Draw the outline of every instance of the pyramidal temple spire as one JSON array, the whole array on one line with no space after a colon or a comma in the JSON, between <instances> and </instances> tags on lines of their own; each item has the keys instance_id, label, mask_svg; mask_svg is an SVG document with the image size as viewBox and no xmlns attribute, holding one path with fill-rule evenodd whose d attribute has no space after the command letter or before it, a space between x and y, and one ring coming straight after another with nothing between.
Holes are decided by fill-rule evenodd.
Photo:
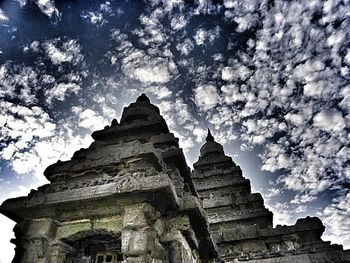
<instances>
[{"instance_id":1,"label":"pyramidal temple spire","mask_svg":"<svg viewBox=\"0 0 350 263\"><path fill-rule=\"evenodd\" d=\"M211 141L215 141L214 137L213 137L209 128L208 129L208 133L206 139L207 142Z\"/></svg>"},{"instance_id":2,"label":"pyramidal temple spire","mask_svg":"<svg viewBox=\"0 0 350 263\"><path fill-rule=\"evenodd\" d=\"M221 155L225 155L224 152L223 147L220 143L216 142L214 137L211 132L209 128L208 129L208 133L206 139L206 141L200 150L200 156L203 157L208 154L213 153L219 154L221 157Z\"/></svg>"},{"instance_id":3,"label":"pyramidal temple spire","mask_svg":"<svg viewBox=\"0 0 350 263\"><path fill-rule=\"evenodd\" d=\"M150 103L150 100L146 94L142 93L137 99L136 102L146 102Z\"/></svg>"}]
</instances>

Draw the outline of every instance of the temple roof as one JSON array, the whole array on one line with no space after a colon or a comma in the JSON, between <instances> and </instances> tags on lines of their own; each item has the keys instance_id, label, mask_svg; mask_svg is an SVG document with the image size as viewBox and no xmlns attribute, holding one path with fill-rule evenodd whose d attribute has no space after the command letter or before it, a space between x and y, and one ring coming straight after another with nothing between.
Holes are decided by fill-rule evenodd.
<instances>
[{"instance_id":1,"label":"temple roof","mask_svg":"<svg viewBox=\"0 0 350 263\"><path fill-rule=\"evenodd\" d=\"M206 143L201 147L200 152L200 156L203 157L208 154L211 153L217 153L220 155L224 155L224 153L223 146L219 143L215 141L215 139L211 133L210 129L208 129L208 133L206 139Z\"/></svg>"},{"instance_id":2,"label":"temple roof","mask_svg":"<svg viewBox=\"0 0 350 263\"><path fill-rule=\"evenodd\" d=\"M114 140L119 137L130 137L134 138L149 137L153 135L163 134L170 133L166 123L164 119L161 115L158 107L150 103L150 100L144 93L137 98L136 102L132 103L128 106L124 108L120 122L120 123L115 119L113 119L111 125L104 128L104 129L93 132L92 136L95 140L99 140L104 141Z\"/></svg>"}]
</instances>

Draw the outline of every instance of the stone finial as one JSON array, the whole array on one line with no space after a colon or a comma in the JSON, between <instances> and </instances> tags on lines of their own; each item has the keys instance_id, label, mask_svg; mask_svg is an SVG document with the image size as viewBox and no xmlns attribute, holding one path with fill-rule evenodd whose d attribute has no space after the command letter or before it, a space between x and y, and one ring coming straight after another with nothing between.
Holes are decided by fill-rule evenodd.
<instances>
[{"instance_id":1,"label":"stone finial","mask_svg":"<svg viewBox=\"0 0 350 263\"><path fill-rule=\"evenodd\" d=\"M215 140L211 133L210 129L208 127L208 133L206 139L207 142L212 141L214 141Z\"/></svg>"},{"instance_id":2,"label":"stone finial","mask_svg":"<svg viewBox=\"0 0 350 263\"><path fill-rule=\"evenodd\" d=\"M150 104L150 99L143 93L137 98L136 102L149 102Z\"/></svg>"},{"instance_id":3,"label":"stone finial","mask_svg":"<svg viewBox=\"0 0 350 263\"><path fill-rule=\"evenodd\" d=\"M117 119L114 118L111 123L111 127L113 127L118 126L118 122Z\"/></svg>"}]
</instances>

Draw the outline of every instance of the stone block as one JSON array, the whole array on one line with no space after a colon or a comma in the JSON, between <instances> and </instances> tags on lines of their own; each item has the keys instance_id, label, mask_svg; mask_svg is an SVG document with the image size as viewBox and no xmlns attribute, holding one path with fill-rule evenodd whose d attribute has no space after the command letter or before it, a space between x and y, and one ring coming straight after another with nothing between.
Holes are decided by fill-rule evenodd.
<instances>
[{"instance_id":1,"label":"stone block","mask_svg":"<svg viewBox=\"0 0 350 263\"><path fill-rule=\"evenodd\" d=\"M83 220L70 221L62 223L57 229L56 235L56 239L59 239L68 237L81 231L87 230L91 230L92 229L92 225L91 221L87 219L83 219Z\"/></svg>"},{"instance_id":2,"label":"stone block","mask_svg":"<svg viewBox=\"0 0 350 263\"><path fill-rule=\"evenodd\" d=\"M122 262L129 263L165 263L162 260L153 258L149 255L142 255L144 256L134 257L129 257L124 261Z\"/></svg>"},{"instance_id":3,"label":"stone block","mask_svg":"<svg viewBox=\"0 0 350 263\"><path fill-rule=\"evenodd\" d=\"M151 205L147 203L143 203L139 204L132 205L125 207L125 209L123 223L123 227L135 229L138 228L146 227L153 224L156 219L160 217L160 213Z\"/></svg>"},{"instance_id":4,"label":"stone block","mask_svg":"<svg viewBox=\"0 0 350 263\"><path fill-rule=\"evenodd\" d=\"M54 229L56 225L54 221L50 219L35 219L30 221L29 220L27 228L25 232L26 236L31 237L51 237L53 233Z\"/></svg>"},{"instance_id":5,"label":"stone block","mask_svg":"<svg viewBox=\"0 0 350 263\"><path fill-rule=\"evenodd\" d=\"M114 216L112 217L108 217L96 219L92 220L92 225L94 230L101 230L99 229L110 231L116 233L120 233L122 230L123 222L123 218L120 216Z\"/></svg>"},{"instance_id":6,"label":"stone block","mask_svg":"<svg viewBox=\"0 0 350 263\"><path fill-rule=\"evenodd\" d=\"M156 249L157 249L157 230L149 228L144 229L140 229L136 230L127 229L129 230L124 229L122 233L122 253L128 256L135 256L144 255L150 253Z\"/></svg>"}]
</instances>

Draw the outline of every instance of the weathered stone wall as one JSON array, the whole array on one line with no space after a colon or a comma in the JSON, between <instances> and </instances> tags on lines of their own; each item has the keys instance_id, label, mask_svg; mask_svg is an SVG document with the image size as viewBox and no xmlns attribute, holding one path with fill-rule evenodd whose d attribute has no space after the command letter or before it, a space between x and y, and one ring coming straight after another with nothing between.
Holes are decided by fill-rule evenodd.
<instances>
[{"instance_id":1,"label":"weathered stone wall","mask_svg":"<svg viewBox=\"0 0 350 263\"><path fill-rule=\"evenodd\" d=\"M49 219L38 219L24 222L16 227L18 232L20 228L20 242L19 246L23 250L22 255L17 256L16 262L27 263L64 263L68 254L73 251L71 243L90 235L99 234L106 234L118 237L121 241L121 253L123 254L125 263L148 262L168 262L191 263L200 262L200 258L198 252L193 248L198 246L198 241L191 227L190 219L186 215L165 217L153 206L148 203L137 203L131 205L125 206L121 215L87 219L74 220L70 221L60 222Z\"/></svg>"}]
</instances>

